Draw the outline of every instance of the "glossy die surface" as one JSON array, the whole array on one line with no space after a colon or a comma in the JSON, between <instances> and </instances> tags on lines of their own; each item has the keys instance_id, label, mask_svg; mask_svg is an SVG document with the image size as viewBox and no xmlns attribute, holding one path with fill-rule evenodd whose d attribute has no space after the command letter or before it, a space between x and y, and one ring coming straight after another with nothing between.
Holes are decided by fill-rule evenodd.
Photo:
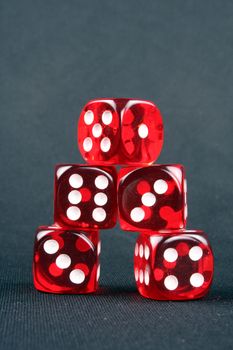
<instances>
[{"instance_id":1,"label":"glossy die surface","mask_svg":"<svg viewBox=\"0 0 233 350\"><path fill-rule=\"evenodd\" d=\"M181 300L201 298L208 292L212 281L214 264L212 251L208 241L201 231L184 231L182 230L175 233L167 231L165 234L150 235L140 234L135 247L134 266L135 278L138 290L145 297L160 300Z\"/></svg>"},{"instance_id":2,"label":"glossy die surface","mask_svg":"<svg viewBox=\"0 0 233 350\"><path fill-rule=\"evenodd\" d=\"M187 203L186 194L187 190L186 181L184 177L184 168L180 165L152 165L152 166L140 168L125 168L121 169L118 175L118 195L119 217L121 228L125 230L137 230L141 231L148 230L175 229L184 228L186 224L187 214Z\"/></svg>"},{"instance_id":3,"label":"glossy die surface","mask_svg":"<svg viewBox=\"0 0 233 350\"><path fill-rule=\"evenodd\" d=\"M56 166L55 173L55 186L54 209L54 218L55 222L62 227L88 228L103 229L113 227L116 222L117 203L116 198L116 170L112 167L100 167L76 165L63 165Z\"/></svg>"},{"instance_id":4,"label":"glossy die surface","mask_svg":"<svg viewBox=\"0 0 233 350\"><path fill-rule=\"evenodd\" d=\"M73 230L65 230L53 227L42 227L38 229L35 240L34 252L33 269L34 284L36 289L44 292L65 294L70 293L76 294L89 293L96 291L98 284L100 269L99 262L100 244L98 231L85 232Z\"/></svg>"},{"instance_id":5,"label":"glossy die surface","mask_svg":"<svg viewBox=\"0 0 233 350\"><path fill-rule=\"evenodd\" d=\"M124 165L150 164L158 158L163 144L163 124L160 112L156 106L151 101L128 99L123 98L119 99L98 99L90 101L83 109L80 116L78 126L78 143L81 154L88 163L105 164L126 164Z\"/></svg>"}]
</instances>

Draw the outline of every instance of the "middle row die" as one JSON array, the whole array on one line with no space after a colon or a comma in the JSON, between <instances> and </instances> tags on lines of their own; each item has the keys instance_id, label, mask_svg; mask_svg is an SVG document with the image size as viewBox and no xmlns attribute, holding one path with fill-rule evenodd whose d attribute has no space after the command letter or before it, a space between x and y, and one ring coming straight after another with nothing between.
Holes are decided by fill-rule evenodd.
<instances>
[{"instance_id":1,"label":"middle row die","mask_svg":"<svg viewBox=\"0 0 233 350\"><path fill-rule=\"evenodd\" d=\"M64 227L72 227L86 229L106 229L111 228L116 224L118 207L121 228L127 231L137 231L172 229L180 229L185 228L187 217L187 188L183 166L175 164L167 165L153 165L148 167L138 168L134 168L130 167L121 169L118 174L114 168L110 166L96 166L65 164L56 166L55 179L54 220L57 225Z\"/></svg>"}]
</instances>

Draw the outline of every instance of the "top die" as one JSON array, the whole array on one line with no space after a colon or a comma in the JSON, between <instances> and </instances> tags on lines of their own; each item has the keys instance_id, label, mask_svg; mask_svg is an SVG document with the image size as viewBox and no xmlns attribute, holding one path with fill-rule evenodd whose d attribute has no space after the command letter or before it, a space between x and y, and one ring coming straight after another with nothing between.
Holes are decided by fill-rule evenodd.
<instances>
[{"instance_id":1,"label":"top die","mask_svg":"<svg viewBox=\"0 0 233 350\"><path fill-rule=\"evenodd\" d=\"M88 163L103 164L142 165L148 165L154 162L158 157L161 151L163 143L163 124L161 115L159 109L150 101L122 98L112 99L98 99L90 101L83 109L81 113L78 125L78 143L82 156Z\"/></svg>"}]
</instances>

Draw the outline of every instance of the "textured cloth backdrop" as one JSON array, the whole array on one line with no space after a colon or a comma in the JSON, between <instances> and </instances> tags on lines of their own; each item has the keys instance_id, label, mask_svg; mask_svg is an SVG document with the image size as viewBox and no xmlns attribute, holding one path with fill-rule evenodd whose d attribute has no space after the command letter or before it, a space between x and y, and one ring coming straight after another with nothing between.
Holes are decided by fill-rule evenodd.
<instances>
[{"instance_id":1,"label":"textured cloth backdrop","mask_svg":"<svg viewBox=\"0 0 233 350\"><path fill-rule=\"evenodd\" d=\"M161 349L232 349L232 317L233 257L232 252L233 234L232 230L233 114L233 65L233 1L194 1L189 0L167 1L152 0L142 1L98 1L41 1L13 0L0 3L0 74L1 78L0 105L1 207L0 292L0 349ZM122 233L119 228L102 233L102 257L101 288L99 295L65 296L42 294L35 291L32 284L31 267L34 233L37 226L52 223L53 181L53 167L58 162L83 162L76 147L76 121L81 108L92 97L122 96L151 99L160 107L165 123L165 142L159 163L180 162L186 166L188 182L189 228L201 228L207 232L214 248L216 267L213 288L205 300L186 302L160 302L143 299L136 292L133 276L133 255L136 233Z\"/></svg>"}]
</instances>

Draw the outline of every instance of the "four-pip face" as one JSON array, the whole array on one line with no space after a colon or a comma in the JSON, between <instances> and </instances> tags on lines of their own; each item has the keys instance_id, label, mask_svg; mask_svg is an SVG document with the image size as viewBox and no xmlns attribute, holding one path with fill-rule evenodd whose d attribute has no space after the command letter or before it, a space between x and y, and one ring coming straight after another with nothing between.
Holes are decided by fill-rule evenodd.
<instances>
[{"instance_id":1,"label":"four-pip face","mask_svg":"<svg viewBox=\"0 0 233 350\"><path fill-rule=\"evenodd\" d=\"M88 163L103 164L142 165L150 164L158 158L163 144L163 124L161 115L159 110L153 103L149 101L129 99L96 99L88 103L84 108L80 116L78 126L78 143L80 151L83 157Z\"/></svg>"},{"instance_id":2,"label":"four-pip face","mask_svg":"<svg viewBox=\"0 0 233 350\"><path fill-rule=\"evenodd\" d=\"M213 254L209 242L202 231L186 230L176 230L175 232L167 230L159 232L139 235L135 248L134 263L134 270L136 283L140 294L146 297L159 300L181 300L201 298L208 292L213 278Z\"/></svg>"}]
</instances>

